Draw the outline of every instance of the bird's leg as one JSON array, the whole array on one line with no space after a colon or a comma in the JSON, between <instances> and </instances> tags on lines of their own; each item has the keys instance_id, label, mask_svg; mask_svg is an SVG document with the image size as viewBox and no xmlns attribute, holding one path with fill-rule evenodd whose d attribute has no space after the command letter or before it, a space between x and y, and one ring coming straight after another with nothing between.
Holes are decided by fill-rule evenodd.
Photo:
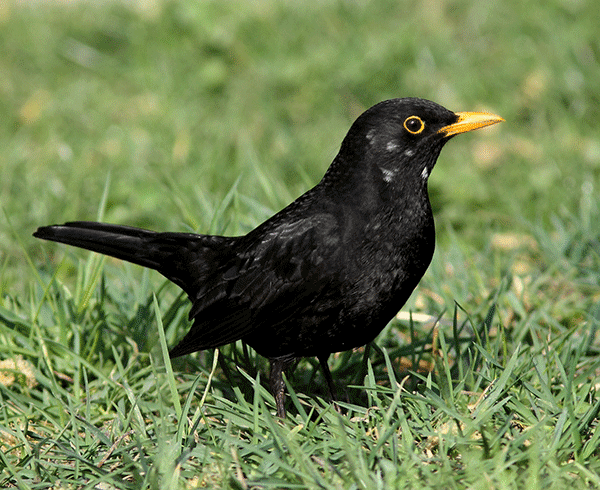
<instances>
[{"instance_id":1,"label":"bird's leg","mask_svg":"<svg viewBox=\"0 0 600 490\"><path fill-rule=\"evenodd\" d=\"M270 385L271 391L275 399L276 405L277 416L281 418L286 418L285 401L285 384L283 378L283 372L291 361L286 358L270 359L271 366L270 375Z\"/></svg>"},{"instance_id":2,"label":"bird's leg","mask_svg":"<svg viewBox=\"0 0 600 490\"><path fill-rule=\"evenodd\" d=\"M317 356L321 366L325 378L328 386L330 397L335 407L338 412L341 411L337 403L337 392L328 364L328 360L329 354L324 354Z\"/></svg>"}]
</instances>

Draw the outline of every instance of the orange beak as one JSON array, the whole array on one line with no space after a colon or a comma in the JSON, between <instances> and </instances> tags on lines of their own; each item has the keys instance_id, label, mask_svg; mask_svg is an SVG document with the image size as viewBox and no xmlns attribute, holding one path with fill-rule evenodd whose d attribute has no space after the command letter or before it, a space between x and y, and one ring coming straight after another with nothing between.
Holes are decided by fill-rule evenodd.
<instances>
[{"instance_id":1,"label":"orange beak","mask_svg":"<svg viewBox=\"0 0 600 490\"><path fill-rule=\"evenodd\" d=\"M443 127L437 132L442 133L447 137L462 133L467 132L505 121L502 117L490 113L476 112L457 112L458 120L454 123Z\"/></svg>"}]
</instances>

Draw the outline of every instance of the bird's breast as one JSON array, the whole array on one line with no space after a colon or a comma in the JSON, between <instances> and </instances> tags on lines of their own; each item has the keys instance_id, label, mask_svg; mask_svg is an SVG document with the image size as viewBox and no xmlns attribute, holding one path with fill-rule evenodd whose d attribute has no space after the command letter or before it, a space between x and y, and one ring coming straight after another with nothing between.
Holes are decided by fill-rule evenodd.
<instances>
[{"instance_id":1,"label":"bird's breast","mask_svg":"<svg viewBox=\"0 0 600 490\"><path fill-rule=\"evenodd\" d=\"M352 257L353 267L349 268L348 284L352 284L351 291L356 294L352 299L357 309L378 309L392 304L391 308L399 309L410 295L429 266L433 255L435 244L435 232L432 213L428 205L422 208L405 208L402 213L382 213L371 220L365 227L354 245L348 247L347 257Z\"/></svg>"}]
</instances>

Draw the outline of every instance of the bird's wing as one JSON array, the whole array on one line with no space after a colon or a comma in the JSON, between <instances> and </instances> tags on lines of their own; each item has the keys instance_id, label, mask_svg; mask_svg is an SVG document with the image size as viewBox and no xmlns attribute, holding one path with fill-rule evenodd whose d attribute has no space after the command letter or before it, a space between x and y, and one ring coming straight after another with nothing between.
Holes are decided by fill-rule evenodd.
<instances>
[{"instance_id":1,"label":"bird's wing","mask_svg":"<svg viewBox=\"0 0 600 490\"><path fill-rule=\"evenodd\" d=\"M224 263L209 277L205 277L196 294L190 295L193 305L189 316L195 321L187 335L171 352L172 357L212 347L217 347L243 338L255 332L264 325L285 325L289 319L302 312L310 305L310 309L317 309L314 300L318 298L323 308L327 308L326 291L338 290L342 282L339 273L339 255L343 253L337 221L332 215L323 213L291 221L282 220L266 229L257 228L240 242L234 257Z\"/></svg>"}]
</instances>

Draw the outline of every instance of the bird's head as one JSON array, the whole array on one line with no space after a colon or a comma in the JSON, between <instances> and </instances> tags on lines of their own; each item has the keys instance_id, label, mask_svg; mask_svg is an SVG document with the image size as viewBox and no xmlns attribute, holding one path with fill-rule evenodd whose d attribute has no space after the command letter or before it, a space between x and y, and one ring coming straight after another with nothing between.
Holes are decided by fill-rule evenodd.
<instances>
[{"instance_id":1,"label":"bird's head","mask_svg":"<svg viewBox=\"0 0 600 490\"><path fill-rule=\"evenodd\" d=\"M367 168L380 169L383 180L391 184L410 183L416 178L426 182L444 144L455 135L487 126L503 121L501 117L489 113L473 112L453 112L431 101L415 98L401 98L388 100L375 105L359 116L350 129L342 144L338 157L344 166L363 166L363 175ZM359 170L353 167L352 171Z\"/></svg>"}]
</instances>

